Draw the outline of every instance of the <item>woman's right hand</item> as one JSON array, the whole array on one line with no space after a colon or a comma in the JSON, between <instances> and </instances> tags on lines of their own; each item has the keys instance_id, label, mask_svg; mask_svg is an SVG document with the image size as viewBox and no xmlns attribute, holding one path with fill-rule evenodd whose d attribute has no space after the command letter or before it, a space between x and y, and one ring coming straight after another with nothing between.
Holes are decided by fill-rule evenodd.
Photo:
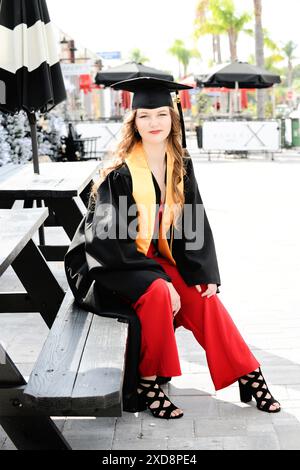
<instances>
[{"instance_id":1,"label":"woman's right hand","mask_svg":"<svg viewBox=\"0 0 300 470\"><path fill-rule=\"evenodd\" d=\"M171 298L171 302L172 306L173 318L177 314L181 307L181 300L179 295L171 282L166 281L166 282L168 286Z\"/></svg>"}]
</instances>

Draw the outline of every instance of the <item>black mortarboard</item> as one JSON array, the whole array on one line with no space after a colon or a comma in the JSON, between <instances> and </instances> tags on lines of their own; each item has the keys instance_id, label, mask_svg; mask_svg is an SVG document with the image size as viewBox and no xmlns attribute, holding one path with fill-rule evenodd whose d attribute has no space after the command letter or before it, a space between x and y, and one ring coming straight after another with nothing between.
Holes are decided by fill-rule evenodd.
<instances>
[{"instance_id":1,"label":"black mortarboard","mask_svg":"<svg viewBox=\"0 0 300 470\"><path fill-rule=\"evenodd\" d=\"M132 104L132 109L144 108L147 109L152 109L164 106L168 106L173 107L173 101L170 92L176 92L177 98L177 105L180 117L182 133L182 147L186 148L185 130L183 117L179 94L178 95L178 90L183 90L190 89L193 87L170 81L151 77L140 77L131 79L118 82L112 85L112 88L119 90L125 90L134 93Z\"/></svg>"}]
</instances>

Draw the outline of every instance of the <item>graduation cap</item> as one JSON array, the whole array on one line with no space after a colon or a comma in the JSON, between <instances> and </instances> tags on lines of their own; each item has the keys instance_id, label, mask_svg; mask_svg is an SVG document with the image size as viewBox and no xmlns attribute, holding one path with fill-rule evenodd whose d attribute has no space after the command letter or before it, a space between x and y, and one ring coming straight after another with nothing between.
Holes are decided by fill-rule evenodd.
<instances>
[{"instance_id":1,"label":"graduation cap","mask_svg":"<svg viewBox=\"0 0 300 470\"><path fill-rule=\"evenodd\" d=\"M124 80L113 84L112 87L117 90L125 90L134 93L132 104L132 109L144 108L147 109L152 109L165 106L173 107L173 102L170 92L176 92L176 102L180 117L182 136L182 147L186 149L185 127L180 99L178 91L181 90L191 89L192 87L171 81L150 77L139 77L134 79Z\"/></svg>"}]
</instances>

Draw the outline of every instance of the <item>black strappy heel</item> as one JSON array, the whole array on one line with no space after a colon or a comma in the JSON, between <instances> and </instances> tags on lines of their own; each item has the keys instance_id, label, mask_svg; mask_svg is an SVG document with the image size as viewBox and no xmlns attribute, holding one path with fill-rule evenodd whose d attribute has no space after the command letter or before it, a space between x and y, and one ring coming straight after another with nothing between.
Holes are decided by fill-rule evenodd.
<instances>
[{"instance_id":1,"label":"black strappy heel","mask_svg":"<svg viewBox=\"0 0 300 470\"><path fill-rule=\"evenodd\" d=\"M171 416L171 414L174 410L178 409L170 400L164 393L155 380L140 379L139 383L138 388L142 389L142 392L138 392L139 406L142 410L146 405L153 415L155 417L165 419L175 419L180 418L185 414L181 413L175 416ZM150 408L150 405L156 401L160 401L160 405L155 408ZM147 394L150 392L154 392L154 396L150 398ZM171 403L167 406L164 406L165 401L169 401ZM164 410L164 414L161 417L160 412ZM150 384L149 388L143 384ZM158 396L161 392L164 396ZM154 385L158 385L157 389Z\"/></svg>"},{"instance_id":2,"label":"black strappy heel","mask_svg":"<svg viewBox=\"0 0 300 470\"><path fill-rule=\"evenodd\" d=\"M158 385L162 385L166 384L170 381L172 377L163 377L157 376L156 382Z\"/></svg>"},{"instance_id":3,"label":"black strappy heel","mask_svg":"<svg viewBox=\"0 0 300 470\"><path fill-rule=\"evenodd\" d=\"M269 413L275 413L280 411L282 409L280 407L274 410L270 410L270 406L276 403L280 404L271 394L267 387L266 383L260 368L259 367L259 371L254 371L247 375L243 376L238 379L240 394L240 400L245 403L251 402L253 396L256 401L258 409ZM256 388L252 386L253 383L256 383L260 384ZM243 384L240 379L247 380L247 383ZM257 392L262 392L262 396L257 396ZM270 396L269 398L265 398L268 393ZM264 384L267 388L262 388ZM265 402L263 406L261 402ZM254 376L249 378L249 375Z\"/></svg>"}]
</instances>

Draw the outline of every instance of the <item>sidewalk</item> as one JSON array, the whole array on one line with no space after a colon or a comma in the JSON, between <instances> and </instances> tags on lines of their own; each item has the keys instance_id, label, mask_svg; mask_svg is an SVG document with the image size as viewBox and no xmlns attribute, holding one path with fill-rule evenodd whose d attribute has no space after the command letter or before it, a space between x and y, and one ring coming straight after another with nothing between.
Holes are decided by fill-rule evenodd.
<instances>
[{"instance_id":1,"label":"sidewalk","mask_svg":"<svg viewBox=\"0 0 300 470\"><path fill-rule=\"evenodd\" d=\"M183 418L173 421L155 419L149 412L133 414L124 412L122 418L59 419L55 420L74 449L135 449L160 450L173 449L184 450L203 449L300 449L300 319L299 312L300 230L299 209L300 209L299 163L285 163L282 158L278 161L226 160L208 161L197 156L197 149L193 148L192 153L200 190L215 238L222 283L219 296L254 354L260 362L271 392L281 403L283 410L275 415L257 411L254 400L251 405L240 403L237 384L215 393L204 353L189 331L180 328L176 333L183 375L174 379L163 389L177 405L186 412ZM0 340L6 343L9 352L25 376L29 375L47 334L47 328L37 314L0 314ZM9 271L0 280L0 290L5 291L7 287L21 289L13 272ZM50 263L62 286L66 286L62 263ZM0 450L14 449L13 445L0 428ZM46 233L61 244L64 234L48 227Z\"/></svg>"}]
</instances>

